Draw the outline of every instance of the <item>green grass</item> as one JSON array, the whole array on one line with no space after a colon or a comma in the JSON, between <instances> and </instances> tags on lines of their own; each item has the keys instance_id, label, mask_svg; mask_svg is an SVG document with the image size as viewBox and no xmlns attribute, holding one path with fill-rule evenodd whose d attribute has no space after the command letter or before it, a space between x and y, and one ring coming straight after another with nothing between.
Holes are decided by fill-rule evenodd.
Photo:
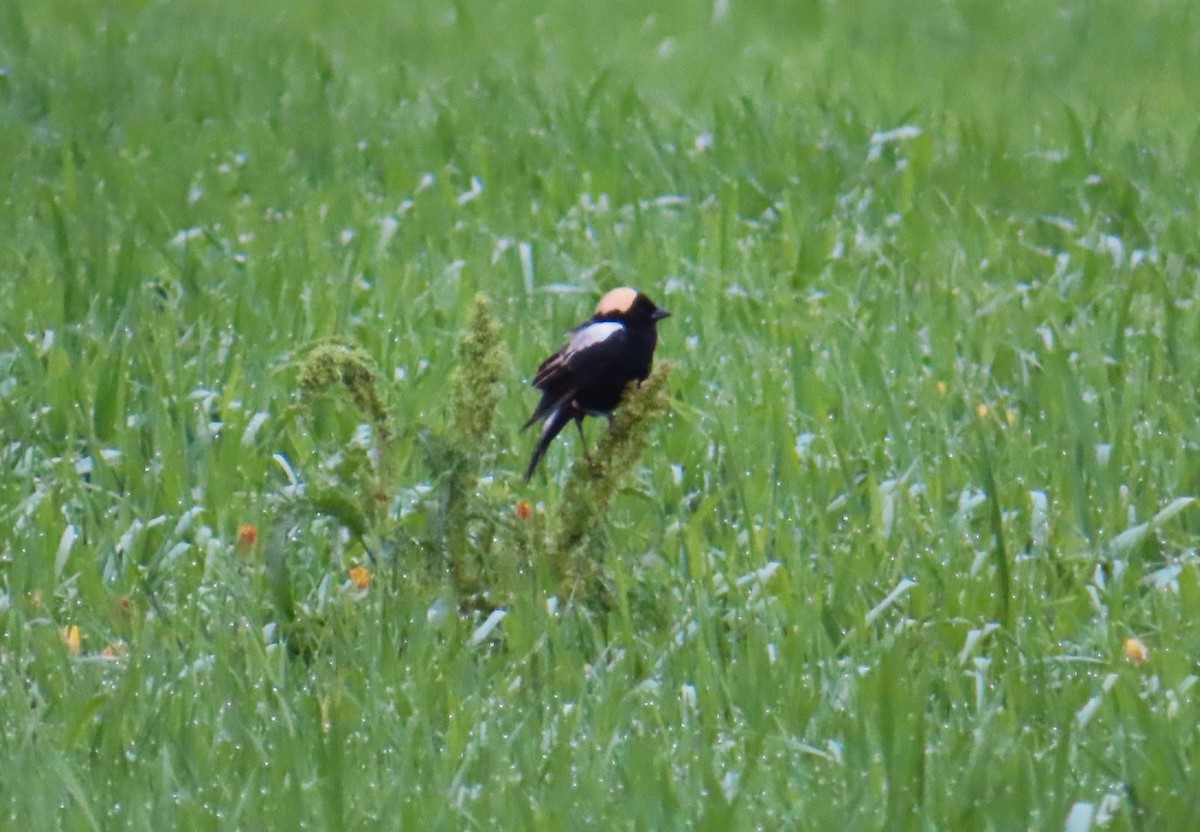
<instances>
[{"instance_id":1,"label":"green grass","mask_svg":"<svg viewBox=\"0 0 1200 832\"><path fill-rule=\"evenodd\" d=\"M1200 20L1189 2L902 2L459 3L0 0L0 791L0 829L1066 829L1193 830L1199 826L1200 509L1180 499L1200 495L1200 106ZM519 483L533 437L516 431L536 399L524 380L605 288L635 284L675 314L660 329L672 408L582 552L603 584L602 598L559 593L553 545L578 441L566 433L530 486ZM389 416L390 441L335 388L306 399L297 380L312 348L333 343L361 346ZM490 296L500 384L457 368L478 292ZM355 590L346 569L370 566L371 588ZM1149 648L1143 665L1123 655L1130 636ZM498 394L477 415L463 390ZM486 638L476 629L499 607L507 615ZM62 633L74 624L83 644L72 656ZM261 530L254 546L237 542L245 524Z\"/></svg>"}]
</instances>

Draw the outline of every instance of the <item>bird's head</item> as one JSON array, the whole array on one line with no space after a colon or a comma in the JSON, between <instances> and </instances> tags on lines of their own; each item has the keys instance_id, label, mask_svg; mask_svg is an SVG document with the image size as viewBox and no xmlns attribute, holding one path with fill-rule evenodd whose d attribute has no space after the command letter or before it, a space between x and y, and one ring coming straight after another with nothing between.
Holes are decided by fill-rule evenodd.
<instances>
[{"instance_id":1,"label":"bird's head","mask_svg":"<svg viewBox=\"0 0 1200 832\"><path fill-rule=\"evenodd\" d=\"M595 319L600 320L618 321L630 325L652 325L664 318L669 317L670 313L658 307L647 295L629 287L619 287L608 292L601 298L596 308Z\"/></svg>"}]
</instances>

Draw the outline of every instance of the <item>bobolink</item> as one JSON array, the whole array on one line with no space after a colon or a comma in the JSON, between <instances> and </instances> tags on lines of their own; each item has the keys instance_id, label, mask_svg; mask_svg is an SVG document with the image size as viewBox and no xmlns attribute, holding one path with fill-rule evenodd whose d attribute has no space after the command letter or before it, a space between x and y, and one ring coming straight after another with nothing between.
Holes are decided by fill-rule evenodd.
<instances>
[{"instance_id":1,"label":"bobolink","mask_svg":"<svg viewBox=\"0 0 1200 832\"><path fill-rule=\"evenodd\" d=\"M543 396L522 430L539 421L543 421L542 430L524 477L528 481L551 442L570 421L574 420L583 440L582 422L585 415L602 415L610 418L629 382L645 380L649 374L657 341L656 323L671 314L657 307L646 295L632 288L622 287L610 291L600 299L593 317L571 331L567 345L540 364L532 384Z\"/></svg>"}]
</instances>

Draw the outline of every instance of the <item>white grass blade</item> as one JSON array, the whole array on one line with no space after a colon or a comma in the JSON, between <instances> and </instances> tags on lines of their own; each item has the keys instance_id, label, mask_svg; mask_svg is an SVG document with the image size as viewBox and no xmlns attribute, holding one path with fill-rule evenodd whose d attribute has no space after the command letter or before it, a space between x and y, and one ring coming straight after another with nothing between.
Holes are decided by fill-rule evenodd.
<instances>
[{"instance_id":1,"label":"white grass blade","mask_svg":"<svg viewBox=\"0 0 1200 832\"><path fill-rule=\"evenodd\" d=\"M1096 807L1093 803L1083 802L1075 802L1072 806L1066 820L1064 832L1087 832L1091 829Z\"/></svg>"},{"instance_id":2,"label":"white grass blade","mask_svg":"<svg viewBox=\"0 0 1200 832\"><path fill-rule=\"evenodd\" d=\"M913 587L916 586L916 581L909 579L903 579L899 583L884 599L867 613L865 617L865 622L869 625Z\"/></svg>"},{"instance_id":3,"label":"white grass blade","mask_svg":"<svg viewBox=\"0 0 1200 832\"><path fill-rule=\"evenodd\" d=\"M1156 528L1160 526L1196 501L1194 497L1182 497L1176 499L1161 510L1151 519L1150 523Z\"/></svg>"},{"instance_id":4,"label":"white grass blade","mask_svg":"<svg viewBox=\"0 0 1200 832\"><path fill-rule=\"evenodd\" d=\"M78 530L72 525L68 524L62 534L56 553L54 565L54 574L56 579L60 578L69 558L71 550L78 537Z\"/></svg>"},{"instance_id":5,"label":"white grass blade","mask_svg":"<svg viewBox=\"0 0 1200 832\"><path fill-rule=\"evenodd\" d=\"M469 647L475 647L484 642L499 625L506 616L508 611L501 609L497 609L492 611L488 617L474 632L467 643Z\"/></svg>"},{"instance_id":6,"label":"white grass blade","mask_svg":"<svg viewBox=\"0 0 1200 832\"><path fill-rule=\"evenodd\" d=\"M1143 541L1149 533L1151 529L1150 523L1141 523L1127 529L1114 538L1111 545L1112 550L1117 553L1123 553L1127 552L1135 547Z\"/></svg>"},{"instance_id":7,"label":"white grass blade","mask_svg":"<svg viewBox=\"0 0 1200 832\"><path fill-rule=\"evenodd\" d=\"M1112 551L1119 554L1127 552L1143 542L1150 532L1160 527L1194 502L1195 497L1182 497L1174 500L1156 514L1148 521L1131 527L1122 532L1114 538L1111 544Z\"/></svg>"}]
</instances>

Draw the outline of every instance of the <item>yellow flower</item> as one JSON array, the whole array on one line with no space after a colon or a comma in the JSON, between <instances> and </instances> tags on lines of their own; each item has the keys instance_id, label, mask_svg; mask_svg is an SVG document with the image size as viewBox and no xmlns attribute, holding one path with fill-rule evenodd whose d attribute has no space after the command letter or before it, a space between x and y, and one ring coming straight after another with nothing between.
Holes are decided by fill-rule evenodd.
<instances>
[{"instance_id":1,"label":"yellow flower","mask_svg":"<svg viewBox=\"0 0 1200 832\"><path fill-rule=\"evenodd\" d=\"M78 625L72 624L64 628L61 634L70 655L79 655L81 651L81 632Z\"/></svg>"},{"instance_id":2,"label":"yellow flower","mask_svg":"<svg viewBox=\"0 0 1200 832\"><path fill-rule=\"evenodd\" d=\"M1144 664L1149 658L1148 648L1141 640L1135 637L1129 637L1124 641L1123 650L1125 658L1131 662L1138 665Z\"/></svg>"},{"instance_id":3,"label":"yellow flower","mask_svg":"<svg viewBox=\"0 0 1200 832\"><path fill-rule=\"evenodd\" d=\"M945 381L940 380L936 382L936 388L939 394L944 395L947 393L948 387Z\"/></svg>"},{"instance_id":4,"label":"yellow flower","mask_svg":"<svg viewBox=\"0 0 1200 832\"><path fill-rule=\"evenodd\" d=\"M366 567L362 565L355 565L348 570L348 574L351 582L356 589L361 590L365 590L369 588L371 583L372 577L370 570Z\"/></svg>"},{"instance_id":5,"label":"yellow flower","mask_svg":"<svg viewBox=\"0 0 1200 832\"><path fill-rule=\"evenodd\" d=\"M984 419L988 416L990 411L988 406L985 402L978 405L976 411L977 415L980 419Z\"/></svg>"}]
</instances>

